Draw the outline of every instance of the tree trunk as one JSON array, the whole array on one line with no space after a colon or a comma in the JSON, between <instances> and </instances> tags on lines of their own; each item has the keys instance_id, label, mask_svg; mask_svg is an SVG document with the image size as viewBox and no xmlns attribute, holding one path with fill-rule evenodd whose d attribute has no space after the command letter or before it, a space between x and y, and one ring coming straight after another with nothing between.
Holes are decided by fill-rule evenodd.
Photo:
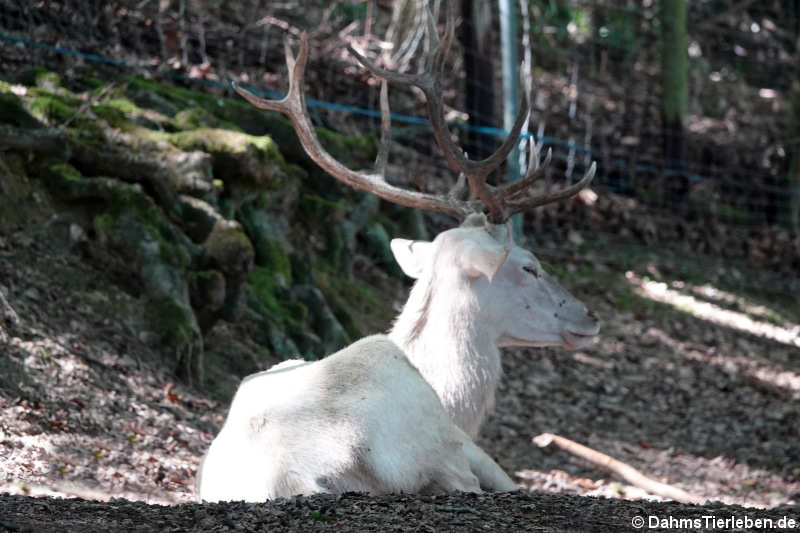
<instances>
[{"instance_id":1,"label":"tree trunk","mask_svg":"<svg viewBox=\"0 0 800 533\"><path fill-rule=\"evenodd\" d=\"M462 26L461 37L463 48L466 79L466 110L469 115L469 126L494 126L494 97L491 43L490 37L492 24L493 3L486 0L462 0ZM486 135L472 130L468 134L466 149L471 159L483 159L492 153L492 143L487 141Z\"/></svg>"},{"instance_id":2,"label":"tree trunk","mask_svg":"<svg viewBox=\"0 0 800 533\"><path fill-rule=\"evenodd\" d=\"M683 186L686 179L682 174L684 145L683 136L684 122L687 110L688 92L687 15L686 0L662 0L662 20L663 34L662 47L662 74L663 78L662 97L663 149L664 169L672 171L664 176L669 182L659 191L663 194L669 191L675 193L686 192L687 187Z\"/></svg>"},{"instance_id":3,"label":"tree trunk","mask_svg":"<svg viewBox=\"0 0 800 533\"><path fill-rule=\"evenodd\" d=\"M788 181L789 193L789 216L791 228L796 235L800 235L800 142L796 139L800 138L800 70L795 73L796 78L792 86L792 112L790 129L791 133L790 138L793 138L793 157ZM800 65L800 36L797 40L795 59L796 65Z\"/></svg>"}]
</instances>

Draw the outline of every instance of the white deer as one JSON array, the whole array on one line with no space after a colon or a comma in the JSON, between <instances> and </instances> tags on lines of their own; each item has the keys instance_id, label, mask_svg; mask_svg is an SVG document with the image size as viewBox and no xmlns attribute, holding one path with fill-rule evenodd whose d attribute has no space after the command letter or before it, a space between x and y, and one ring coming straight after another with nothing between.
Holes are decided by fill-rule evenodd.
<instances>
[{"instance_id":1,"label":"white deer","mask_svg":"<svg viewBox=\"0 0 800 533\"><path fill-rule=\"evenodd\" d=\"M515 143L528 111L525 104L509 137L486 161L471 162L451 139L444 120L439 79L455 25L449 8L445 35L441 42L430 24L428 32L438 45L424 73L414 76L383 71L350 49L363 65L383 80L381 91L382 133L375 172L355 172L341 165L321 146L307 113L302 88L308 47L304 35L296 62L287 44L287 63L291 73L289 94L281 101L263 100L238 87L237 91L255 106L288 114L309 157L339 180L398 204L443 212L464 221L459 227L442 232L431 242L393 240L392 249L405 274L417 279L408 300L389 334L369 336L317 362L287 361L244 379L234 398L225 424L204 458L197 477L198 499L209 501L232 500L258 501L301 494L358 491L376 493L431 491L515 490L517 486L473 440L492 405L501 372L499 347L560 345L570 349L588 345L599 332L600 320L546 274L532 253L514 244L506 221L513 213L571 196L592 181L594 163L580 182L553 194L530 196L529 187L550 160L550 156L541 165L535 153L524 180L508 186L490 187L485 177L502 163ZM462 174L477 199L461 199L462 189L442 197L390 185L384 178L390 138L386 80L415 85L425 92L429 118L438 143L451 166Z\"/></svg>"}]
</instances>

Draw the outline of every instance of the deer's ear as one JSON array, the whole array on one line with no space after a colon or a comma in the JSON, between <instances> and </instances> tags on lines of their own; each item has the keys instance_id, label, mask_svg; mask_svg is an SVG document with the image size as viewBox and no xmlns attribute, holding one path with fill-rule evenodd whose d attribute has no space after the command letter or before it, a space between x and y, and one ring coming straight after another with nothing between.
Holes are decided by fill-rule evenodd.
<instances>
[{"instance_id":1,"label":"deer's ear","mask_svg":"<svg viewBox=\"0 0 800 533\"><path fill-rule=\"evenodd\" d=\"M491 281L507 259L510 251L510 246L505 246L499 243L493 238L486 233L482 232L481 238L468 242L458 259L459 265L468 277L477 277L484 274Z\"/></svg>"},{"instance_id":2,"label":"deer's ear","mask_svg":"<svg viewBox=\"0 0 800 533\"><path fill-rule=\"evenodd\" d=\"M397 262L405 274L410 277L416 279L420 277L424 269L429 263L433 243L425 241L415 241L403 239L393 239L390 244L394 256Z\"/></svg>"}]
</instances>

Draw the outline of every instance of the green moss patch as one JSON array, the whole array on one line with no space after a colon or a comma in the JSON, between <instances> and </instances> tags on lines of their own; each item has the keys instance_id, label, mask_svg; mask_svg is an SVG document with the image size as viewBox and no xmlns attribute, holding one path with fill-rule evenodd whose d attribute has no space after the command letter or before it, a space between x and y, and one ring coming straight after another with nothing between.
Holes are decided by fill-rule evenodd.
<instances>
[{"instance_id":1,"label":"green moss patch","mask_svg":"<svg viewBox=\"0 0 800 533\"><path fill-rule=\"evenodd\" d=\"M5 86L0 86L0 122L23 128L30 128L41 127L42 124L31 115L25 108L21 99L11 91L9 86L7 91Z\"/></svg>"},{"instance_id":2,"label":"green moss patch","mask_svg":"<svg viewBox=\"0 0 800 533\"><path fill-rule=\"evenodd\" d=\"M243 185L255 185L262 189L274 189L280 187L288 177L284 169L286 164L278 148L271 138L254 136L238 132L215 128L203 128L169 135L167 140L177 147L185 151L200 150L211 154L215 178L231 183Z\"/></svg>"},{"instance_id":3,"label":"green moss patch","mask_svg":"<svg viewBox=\"0 0 800 533\"><path fill-rule=\"evenodd\" d=\"M308 313L308 309L301 303L289 300L285 295L285 289L282 289L275 276L275 272L265 267L255 266L250 270L249 281L256 296L270 314L273 320L296 331L300 329Z\"/></svg>"}]
</instances>

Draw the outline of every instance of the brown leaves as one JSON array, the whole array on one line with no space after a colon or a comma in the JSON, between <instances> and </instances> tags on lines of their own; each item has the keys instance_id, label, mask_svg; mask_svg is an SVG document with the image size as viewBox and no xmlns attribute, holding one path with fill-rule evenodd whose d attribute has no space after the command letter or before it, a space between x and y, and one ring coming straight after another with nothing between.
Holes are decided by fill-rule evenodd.
<instances>
[{"instance_id":1,"label":"brown leaves","mask_svg":"<svg viewBox=\"0 0 800 533\"><path fill-rule=\"evenodd\" d=\"M173 392L174 384L173 382L169 382L165 387L164 392L164 396L166 400L172 403L176 404L180 402L178 395Z\"/></svg>"}]
</instances>

